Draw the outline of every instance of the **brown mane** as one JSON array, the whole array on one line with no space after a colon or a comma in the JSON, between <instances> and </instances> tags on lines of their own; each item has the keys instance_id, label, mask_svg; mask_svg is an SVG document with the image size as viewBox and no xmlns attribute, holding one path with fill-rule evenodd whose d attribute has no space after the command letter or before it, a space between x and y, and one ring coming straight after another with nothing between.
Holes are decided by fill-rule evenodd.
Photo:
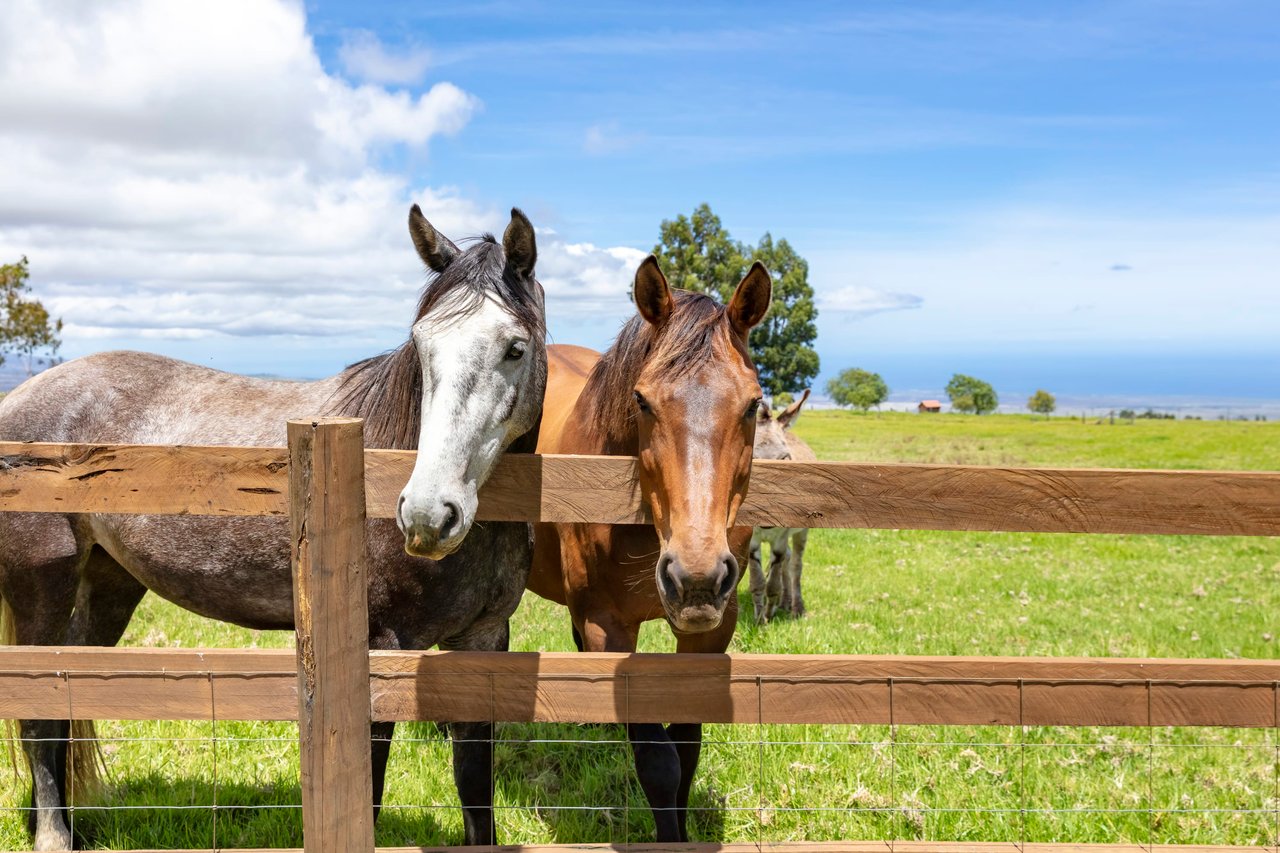
<instances>
[{"instance_id":1,"label":"brown mane","mask_svg":"<svg viewBox=\"0 0 1280 853\"><path fill-rule=\"evenodd\" d=\"M682 290L672 290L675 304L670 318L660 327L655 327L636 314L623 327L615 340L593 369L579 398L592 402L591 426L609 452L630 453L636 435L634 423L636 407L633 397L634 388L645 366L652 366L660 377L675 379L711 358L715 341L722 336L728 338L730 331L724 307L708 295Z\"/></svg>"},{"instance_id":2,"label":"brown mane","mask_svg":"<svg viewBox=\"0 0 1280 853\"><path fill-rule=\"evenodd\" d=\"M418 354L410 339L394 350L349 365L341 375L340 385L334 397L336 412L344 416L364 418L365 445L370 448L417 449L421 423L422 377ZM506 263L504 252L492 235L485 234L426 285L419 302L414 323L436 308L445 297L458 290L468 295L452 307L444 320L461 318L470 313L486 295L497 295L502 303L530 333L540 339L545 335L544 317L530 287L519 279Z\"/></svg>"}]
</instances>

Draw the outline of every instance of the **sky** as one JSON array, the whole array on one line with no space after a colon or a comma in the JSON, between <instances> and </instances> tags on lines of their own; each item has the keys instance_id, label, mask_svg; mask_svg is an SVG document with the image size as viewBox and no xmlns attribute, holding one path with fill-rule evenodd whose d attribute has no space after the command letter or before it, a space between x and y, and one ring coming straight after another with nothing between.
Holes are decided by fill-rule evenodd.
<instances>
[{"instance_id":1,"label":"sky","mask_svg":"<svg viewBox=\"0 0 1280 853\"><path fill-rule=\"evenodd\" d=\"M786 238L807 261L819 308L820 382L847 366L879 370L895 389L939 389L953 371L978 373L1004 391L1280 396L1280 9L1270 2L663 3L623 4L343 2L83 3L10 0L0 14L0 260L29 256L34 293L65 322L63 356L114 348L144 349L240 372L315 378L404 341L424 273L405 231L412 202L453 239L502 230L515 204L536 224L552 340L603 348L632 310L626 295L636 264L656 243L660 222L708 202L735 239Z\"/></svg>"}]
</instances>

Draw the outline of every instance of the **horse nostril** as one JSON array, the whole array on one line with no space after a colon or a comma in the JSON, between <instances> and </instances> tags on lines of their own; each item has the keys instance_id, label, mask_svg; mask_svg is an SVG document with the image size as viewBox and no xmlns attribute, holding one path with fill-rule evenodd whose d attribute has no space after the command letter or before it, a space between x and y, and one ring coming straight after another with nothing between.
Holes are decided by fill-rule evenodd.
<instances>
[{"instance_id":1,"label":"horse nostril","mask_svg":"<svg viewBox=\"0 0 1280 853\"><path fill-rule=\"evenodd\" d=\"M736 587L738 579L738 567L736 559L731 555L726 555L721 562L722 573L717 590L718 597L725 598L732 594Z\"/></svg>"},{"instance_id":2,"label":"horse nostril","mask_svg":"<svg viewBox=\"0 0 1280 853\"><path fill-rule=\"evenodd\" d=\"M445 501L445 518L440 529L440 539L447 539L454 534L461 520L461 514L459 509L455 503Z\"/></svg>"},{"instance_id":3,"label":"horse nostril","mask_svg":"<svg viewBox=\"0 0 1280 853\"><path fill-rule=\"evenodd\" d=\"M679 599L682 594L682 584L676 573L672 571L673 560L668 554L663 554L658 563L657 572L658 579L664 594L669 599Z\"/></svg>"}]
</instances>

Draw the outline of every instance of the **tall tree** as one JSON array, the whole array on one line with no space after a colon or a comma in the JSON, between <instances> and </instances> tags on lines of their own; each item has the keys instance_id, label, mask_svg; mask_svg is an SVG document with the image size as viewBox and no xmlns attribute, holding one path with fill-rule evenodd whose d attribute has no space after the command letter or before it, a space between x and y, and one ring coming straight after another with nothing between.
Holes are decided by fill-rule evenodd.
<instances>
[{"instance_id":1,"label":"tall tree","mask_svg":"<svg viewBox=\"0 0 1280 853\"><path fill-rule=\"evenodd\" d=\"M761 261L772 275L772 305L763 322L752 331L750 341L763 388L771 395L785 392L795 394L806 388L819 371L819 356L811 345L817 337L816 321L817 312L812 289L808 282L808 262L798 255L785 239L774 240L767 232L751 253L749 261Z\"/></svg>"},{"instance_id":2,"label":"tall tree","mask_svg":"<svg viewBox=\"0 0 1280 853\"><path fill-rule=\"evenodd\" d=\"M16 353L23 357L27 375L32 376L36 352L47 349L52 357L60 346L61 319L51 319L47 310L38 300L25 298L29 288L29 261L24 255L17 263L0 266L0 365L4 364L6 351Z\"/></svg>"},{"instance_id":3,"label":"tall tree","mask_svg":"<svg viewBox=\"0 0 1280 853\"><path fill-rule=\"evenodd\" d=\"M672 286L712 295L725 304L752 261L759 260L771 273L773 280L772 306L765 320L751 334L750 342L763 389L770 395L801 392L818 373L820 359L811 345L816 338L816 308L808 278L808 264L785 239L774 240L767 232L754 247L734 241L712 209L704 202L688 217L682 214L661 223L659 241L654 250Z\"/></svg>"},{"instance_id":4,"label":"tall tree","mask_svg":"<svg viewBox=\"0 0 1280 853\"><path fill-rule=\"evenodd\" d=\"M734 242L710 207L704 203L697 208L689 218L681 214L674 219L661 222L659 243L653 249L671 286L711 294L726 304L750 264L739 245Z\"/></svg>"},{"instance_id":5,"label":"tall tree","mask_svg":"<svg viewBox=\"0 0 1280 853\"><path fill-rule=\"evenodd\" d=\"M952 376L945 389L954 411L979 413L984 414L995 411L998 405L998 397L992 386L983 380L957 373Z\"/></svg>"}]
</instances>

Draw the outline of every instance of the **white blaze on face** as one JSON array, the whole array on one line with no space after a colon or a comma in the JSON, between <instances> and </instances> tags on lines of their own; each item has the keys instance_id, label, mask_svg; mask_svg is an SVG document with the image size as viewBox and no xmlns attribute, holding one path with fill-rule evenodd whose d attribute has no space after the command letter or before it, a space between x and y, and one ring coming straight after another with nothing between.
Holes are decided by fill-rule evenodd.
<instances>
[{"instance_id":1,"label":"white blaze on face","mask_svg":"<svg viewBox=\"0 0 1280 853\"><path fill-rule=\"evenodd\" d=\"M400 497L397 519L410 554L438 559L457 549L475 518L478 491L504 448L527 429L512 423L519 395L526 386L534 366L533 342L525 328L494 298L487 297L474 309L448 320L455 299L471 297L461 292L447 298L412 328L413 341L419 355L423 378L422 418L417 457L411 478Z\"/></svg>"}]
</instances>

